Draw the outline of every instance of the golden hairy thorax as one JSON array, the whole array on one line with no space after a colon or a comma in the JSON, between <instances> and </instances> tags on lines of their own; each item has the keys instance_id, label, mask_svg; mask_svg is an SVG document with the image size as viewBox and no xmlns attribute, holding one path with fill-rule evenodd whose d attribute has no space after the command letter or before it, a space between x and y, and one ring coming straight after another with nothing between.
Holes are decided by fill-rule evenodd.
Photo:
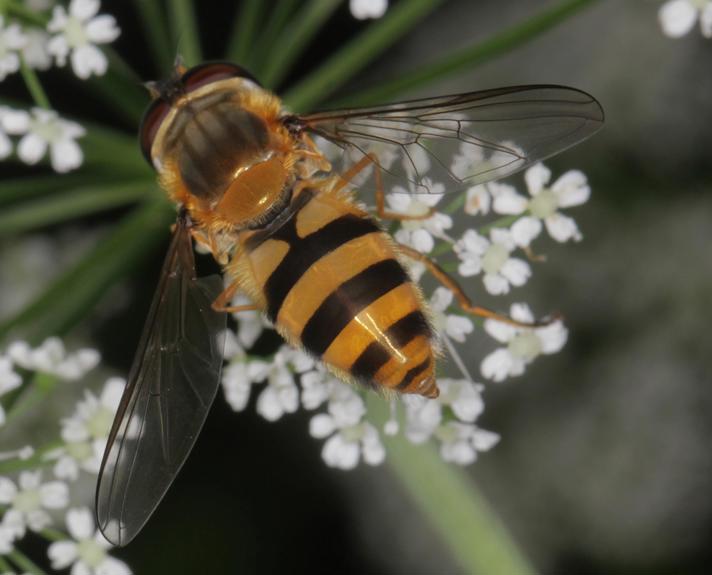
<instances>
[{"instance_id":1,"label":"golden hairy thorax","mask_svg":"<svg viewBox=\"0 0 712 575\"><path fill-rule=\"evenodd\" d=\"M152 150L152 155L159 171L161 183L174 201L186 206L196 222L214 229L238 227L258 224L284 202L284 194L295 178L292 168L296 162L294 142L279 120L281 107L279 99L240 78L233 78L192 92L177 100L156 136Z\"/></svg>"}]
</instances>

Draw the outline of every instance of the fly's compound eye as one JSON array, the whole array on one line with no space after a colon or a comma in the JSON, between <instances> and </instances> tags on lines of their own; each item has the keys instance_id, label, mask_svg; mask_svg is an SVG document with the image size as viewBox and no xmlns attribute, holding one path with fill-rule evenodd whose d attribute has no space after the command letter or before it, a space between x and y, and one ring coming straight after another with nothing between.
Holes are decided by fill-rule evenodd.
<instances>
[{"instance_id":1,"label":"fly's compound eye","mask_svg":"<svg viewBox=\"0 0 712 575\"><path fill-rule=\"evenodd\" d=\"M259 82L245 69L237 65L226 62L209 62L194 67L189 70L182 76L181 81L186 92L190 92L200 87L213 82L236 77L245 78L253 82L259 86Z\"/></svg>"},{"instance_id":2,"label":"fly's compound eye","mask_svg":"<svg viewBox=\"0 0 712 575\"><path fill-rule=\"evenodd\" d=\"M158 97L150 104L143 117L140 128L140 142L142 151L144 156L150 165L153 166L151 151L152 145L159 128L163 120L170 110L171 106L168 102Z\"/></svg>"}]
</instances>

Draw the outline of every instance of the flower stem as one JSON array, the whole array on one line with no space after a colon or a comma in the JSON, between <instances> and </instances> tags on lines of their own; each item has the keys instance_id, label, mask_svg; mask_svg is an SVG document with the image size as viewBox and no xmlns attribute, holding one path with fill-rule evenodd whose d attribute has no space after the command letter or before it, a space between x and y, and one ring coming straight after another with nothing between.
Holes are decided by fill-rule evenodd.
<instances>
[{"instance_id":1,"label":"flower stem","mask_svg":"<svg viewBox=\"0 0 712 575\"><path fill-rule=\"evenodd\" d=\"M142 25L144 34L143 35L151 50L156 68L159 73L164 74L169 71L173 61L173 54L165 24L166 16L163 10L162 3L153 1L139 0L134 0L134 5Z\"/></svg>"},{"instance_id":2,"label":"flower stem","mask_svg":"<svg viewBox=\"0 0 712 575\"><path fill-rule=\"evenodd\" d=\"M178 43L178 53L182 55L187 66L192 66L201 62L202 58L194 8L190 0L169 0L168 5L168 12L171 17L172 31L173 40Z\"/></svg>"},{"instance_id":3,"label":"flower stem","mask_svg":"<svg viewBox=\"0 0 712 575\"><path fill-rule=\"evenodd\" d=\"M21 74L28 90L37 106L46 109L52 109L48 98L34 70L26 64L24 57L21 61Z\"/></svg>"},{"instance_id":4,"label":"flower stem","mask_svg":"<svg viewBox=\"0 0 712 575\"><path fill-rule=\"evenodd\" d=\"M47 25L48 19L46 15L34 11L28 8L20 2L9 0L2 0L0 3L0 13L7 13L13 15L25 23L39 26L43 28Z\"/></svg>"},{"instance_id":5,"label":"flower stem","mask_svg":"<svg viewBox=\"0 0 712 575\"><path fill-rule=\"evenodd\" d=\"M64 442L60 440L55 440L36 450L32 456L26 459L16 458L0 462L0 474L6 474L26 470L35 469L42 466L53 463L44 457L47 453L63 445Z\"/></svg>"},{"instance_id":6,"label":"flower stem","mask_svg":"<svg viewBox=\"0 0 712 575\"><path fill-rule=\"evenodd\" d=\"M227 55L228 59L247 67L252 63L253 57L252 53L253 42L255 38L255 32L262 29L259 20L261 13L261 9L264 3L259 0L243 0L235 19L233 32L232 32L227 50Z\"/></svg>"},{"instance_id":7,"label":"flower stem","mask_svg":"<svg viewBox=\"0 0 712 575\"><path fill-rule=\"evenodd\" d=\"M37 372L29 383L24 386L20 394L14 397L14 401L7 405L7 413L6 422L10 422L29 410L33 407L41 402L55 389L58 379L54 376L47 374Z\"/></svg>"},{"instance_id":8,"label":"flower stem","mask_svg":"<svg viewBox=\"0 0 712 575\"><path fill-rule=\"evenodd\" d=\"M323 64L313 73L308 75L285 95L284 99L292 109L299 111L311 108L327 98L354 75L411 29L444 0L410 0L396 4L382 19L370 24L364 31L349 42Z\"/></svg>"},{"instance_id":9,"label":"flower stem","mask_svg":"<svg viewBox=\"0 0 712 575\"><path fill-rule=\"evenodd\" d=\"M422 65L410 73L402 75L391 81L338 100L335 105L342 106L364 105L387 102L402 94L432 83L437 80L464 70L469 70L515 48L540 35L597 0L564 0L557 5L523 22L513 26L481 42L476 43L471 46L452 53L430 64Z\"/></svg>"},{"instance_id":10,"label":"flower stem","mask_svg":"<svg viewBox=\"0 0 712 575\"><path fill-rule=\"evenodd\" d=\"M0 556L0 572L3 573L10 573L12 572L12 568L10 564L5 560L3 556Z\"/></svg>"},{"instance_id":11,"label":"flower stem","mask_svg":"<svg viewBox=\"0 0 712 575\"><path fill-rule=\"evenodd\" d=\"M333 13L340 4L340 0L313 0L302 6L300 11L292 18L289 28L280 35L271 50L272 56L266 63L262 77L264 84L269 87L276 87L285 77L294 61L296 61L324 23Z\"/></svg>"},{"instance_id":12,"label":"flower stem","mask_svg":"<svg viewBox=\"0 0 712 575\"><path fill-rule=\"evenodd\" d=\"M481 573L491 575L524 575L534 573L535 569L528 561L471 479L462 469L446 463L441 459L432 446L411 444L401 434L393 437L384 437L387 453L387 463L391 471L451 552L454 558L466 573ZM388 405L372 393L368 401L368 412L380 421L385 422L388 416Z\"/></svg>"},{"instance_id":13,"label":"flower stem","mask_svg":"<svg viewBox=\"0 0 712 575\"><path fill-rule=\"evenodd\" d=\"M6 237L87 215L138 202L149 195L153 187L150 181L144 181L121 183L114 185L86 186L66 190L62 193L38 198L8 207L0 213L0 237Z\"/></svg>"},{"instance_id":14,"label":"flower stem","mask_svg":"<svg viewBox=\"0 0 712 575\"><path fill-rule=\"evenodd\" d=\"M59 530L52 528L45 528L40 532L43 537L51 541L59 541L66 540L69 538L67 534Z\"/></svg>"},{"instance_id":15,"label":"flower stem","mask_svg":"<svg viewBox=\"0 0 712 575\"><path fill-rule=\"evenodd\" d=\"M17 549L15 549L6 555L18 568L19 568L24 572L34 575L47 575L47 573L28 558L27 556Z\"/></svg>"},{"instance_id":16,"label":"flower stem","mask_svg":"<svg viewBox=\"0 0 712 575\"><path fill-rule=\"evenodd\" d=\"M269 19L265 24L262 33L255 40L256 43L253 49L254 53L251 58L250 63L253 73L264 82L262 71L273 59L277 59L277 51L274 46L279 40L281 33L287 31L286 25L291 26L292 17L294 8L298 0L278 0L276 4L270 11L270 15Z\"/></svg>"}]
</instances>

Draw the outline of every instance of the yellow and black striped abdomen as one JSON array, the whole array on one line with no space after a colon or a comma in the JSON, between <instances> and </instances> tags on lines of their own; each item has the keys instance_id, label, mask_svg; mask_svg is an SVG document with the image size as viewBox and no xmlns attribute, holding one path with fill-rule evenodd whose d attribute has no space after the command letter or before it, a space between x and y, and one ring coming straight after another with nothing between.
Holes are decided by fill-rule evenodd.
<instances>
[{"instance_id":1,"label":"yellow and black striped abdomen","mask_svg":"<svg viewBox=\"0 0 712 575\"><path fill-rule=\"evenodd\" d=\"M279 225L254 234L243 244L252 275L261 289L266 314L289 342L302 346L336 372L369 385L433 397L437 395L434 374L433 334L422 309L423 305L418 291L397 259L390 239L367 214L358 209L347 197L330 193L320 194L308 190L300 193Z\"/></svg>"}]
</instances>

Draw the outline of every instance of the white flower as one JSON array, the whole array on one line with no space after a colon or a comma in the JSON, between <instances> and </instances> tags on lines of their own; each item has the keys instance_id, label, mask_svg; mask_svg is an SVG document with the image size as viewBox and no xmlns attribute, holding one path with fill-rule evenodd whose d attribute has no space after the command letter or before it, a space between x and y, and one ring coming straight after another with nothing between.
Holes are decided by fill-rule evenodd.
<instances>
[{"instance_id":1,"label":"white flower","mask_svg":"<svg viewBox=\"0 0 712 575\"><path fill-rule=\"evenodd\" d=\"M59 118L56 111L37 108L32 108L32 117L28 122L27 132L20 141L17 150L19 158L24 162L30 165L34 165L44 157L49 145L50 153L50 161L54 170L60 173L66 172L81 166L83 155L81 149L75 140L85 134L84 128L77 123Z\"/></svg>"},{"instance_id":2,"label":"white flower","mask_svg":"<svg viewBox=\"0 0 712 575\"><path fill-rule=\"evenodd\" d=\"M366 19L371 18L375 19L380 18L385 14L388 6L388 0L350 0L349 7L354 18L361 19Z\"/></svg>"},{"instance_id":3,"label":"white flower","mask_svg":"<svg viewBox=\"0 0 712 575\"><path fill-rule=\"evenodd\" d=\"M366 411L363 401L347 384L342 384L335 391L332 399L329 403L328 413L315 415L310 422L310 434L317 438L328 438L322 449L322 457L329 466L347 470L355 468L362 456L365 463L372 465L379 465L385 459L385 451L375 427L369 423L361 420Z\"/></svg>"},{"instance_id":4,"label":"white flower","mask_svg":"<svg viewBox=\"0 0 712 575\"><path fill-rule=\"evenodd\" d=\"M20 386L22 382L20 375L14 372L12 368L12 363L8 358L0 356L0 396ZM5 413L1 403L0 406L0 426L5 423Z\"/></svg>"},{"instance_id":5,"label":"white flower","mask_svg":"<svg viewBox=\"0 0 712 575\"><path fill-rule=\"evenodd\" d=\"M6 351L14 363L26 369L50 374L64 380L78 380L98 364L100 357L96 350L86 348L70 354L67 353L61 340L56 337L49 337L38 348L32 349L25 341L17 341L10 344Z\"/></svg>"},{"instance_id":6,"label":"white flower","mask_svg":"<svg viewBox=\"0 0 712 575\"><path fill-rule=\"evenodd\" d=\"M491 196L488 188L488 184L480 184L467 189L465 204L463 209L465 213L472 215L476 215L480 214L485 215L489 212L491 203Z\"/></svg>"},{"instance_id":7,"label":"white flower","mask_svg":"<svg viewBox=\"0 0 712 575\"><path fill-rule=\"evenodd\" d=\"M669 0L660 7L658 15L661 26L664 34L673 38L679 38L689 33L699 18L701 31L704 37L708 38L712 38L712 1L706 0Z\"/></svg>"},{"instance_id":8,"label":"white flower","mask_svg":"<svg viewBox=\"0 0 712 575\"><path fill-rule=\"evenodd\" d=\"M65 483L58 481L53 481L42 483L41 471L21 471L19 478L19 487L8 478L0 477L0 504L11 506L6 514L11 516L19 537L24 535L25 527L35 531L40 531L51 524L51 518L46 510L66 507L68 503L68 489Z\"/></svg>"},{"instance_id":9,"label":"white flower","mask_svg":"<svg viewBox=\"0 0 712 575\"><path fill-rule=\"evenodd\" d=\"M338 392L338 388L344 384L328 372L322 364L317 364L315 370L306 372L301 375L300 382L302 388L301 397L303 408L310 410L315 409L334 396Z\"/></svg>"},{"instance_id":10,"label":"white flower","mask_svg":"<svg viewBox=\"0 0 712 575\"><path fill-rule=\"evenodd\" d=\"M436 438L441 442L440 449L441 457L446 461L460 465L468 465L476 461L478 451L486 451L492 448L499 440L499 435L495 433L481 429L474 425L455 421L450 421L438 427L435 433Z\"/></svg>"},{"instance_id":11,"label":"white flower","mask_svg":"<svg viewBox=\"0 0 712 575\"><path fill-rule=\"evenodd\" d=\"M548 186L551 176L551 171L539 162L525 171L525 180L532 199L528 199L518 194L511 186L503 187L494 197L493 210L497 213L518 215L528 211L528 215L519 218L511 227L512 236L517 246L526 247L541 231L543 221L550 236L559 243L573 239L578 242L582 237L573 219L560 213L558 209L571 207L585 203L591 194L585 175L577 170L568 171L555 181L553 185Z\"/></svg>"},{"instance_id":12,"label":"white flower","mask_svg":"<svg viewBox=\"0 0 712 575\"><path fill-rule=\"evenodd\" d=\"M567 339L567 331L560 319L542 327L530 328L515 327L495 320L487 319L485 323L485 330L498 341L508 345L494 351L483 359L480 369L483 376L494 381L499 382L508 377L521 375L524 371L526 366L534 360L539 354L552 354L560 351ZM530 323L535 320L529 307L525 304L512 304L510 311L511 317L517 321Z\"/></svg>"},{"instance_id":13,"label":"white flower","mask_svg":"<svg viewBox=\"0 0 712 575\"><path fill-rule=\"evenodd\" d=\"M409 397L404 400L406 417L405 434L410 441L417 444L425 442L432 436L437 434L443 420L443 408L449 408L457 419L466 423L473 423L484 410L484 403L481 396L483 386L463 379L458 380L454 379L442 378L437 381L440 392L438 399L430 400L419 397Z\"/></svg>"},{"instance_id":14,"label":"white flower","mask_svg":"<svg viewBox=\"0 0 712 575\"><path fill-rule=\"evenodd\" d=\"M492 228L489 241L472 230L467 230L461 239L456 244L454 249L461 262L458 268L459 273L466 278L484 271L483 282L488 292L494 295L509 293L510 285L519 286L523 285L531 275L531 269L528 263L521 259L511 257L511 253L516 247L512 232L503 228Z\"/></svg>"},{"instance_id":15,"label":"white flower","mask_svg":"<svg viewBox=\"0 0 712 575\"><path fill-rule=\"evenodd\" d=\"M464 342L467 334L472 333L474 326L470 319L461 315L455 314L445 314L446 310L450 307L453 299L453 294L449 289L442 287L437 287L430 299L430 308L433 313L433 321L435 325L436 331L447 334L451 338L456 341L462 343Z\"/></svg>"},{"instance_id":16,"label":"white flower","mask_svg":"<svg viewBox=\"0 0 712 575\"><path fill-rule=\"evenodd\" d=\"M68 14L63 6L55 6L53 10L53 16L47 27L48 31L54 35L49 42L48 50L55 58L59 66L64 66L71 51L71 64L74 72L80 79L87 79L93 74L102 75L106 72L108 65L107 57L94 45L113 42L119 35L120 31L113 16L107 15L97 16L101 3L97 0L71 0Z\"/></svg>"},{"instance_id":17,"label":"white flower","mask_svg":"<svg viewBox=\"0 0 712 575\"><path fill-rule=\"evenodd\" d=\"M61 434L65 443L62 447L47 454L47 459L58 459L53 471L58 478L74 481L78 478L79 468L91 473L98 473L102 457L115 414L118 408L126 383L122 378L114 377L107 380L98 398L92 391L86 390L84 399L78 403L72 416L63 420Z\"/></svg>"},{"instance_id":18,"label":"white flower","mask_svg":"<svg viewBox=\"0 0 712 575\"><path fill-rule=\"evenodd\" d=\"M294 380L294 372L301 373L311 369L314 364L313 360L304 354L285 345L278 351L273 360L267 361L247 357L239 344L235 344L239 350L230 360L230 362L223 371L222 382L225 398L233 410L241 411L246 408L253 384L267 380L267 385L258 398L256 411L270 421L275 421L285 413L292 413L297 410L299 402L299 391Z\"/></svg>"},{"instance_id":19,"label":"white flower","mask_svg":"<svg viewBox=\"0 0 712 575\"><path fill-rule=\"evenodd\" d=\"M22 50L22 56L26 64L32 68L40 70L46 70L50 68L52 61L48 48L49 36L46 31L36 28L28 28L25 31L27 41Z\"/></svg>"},{"instance_id":20,"label":"white flower","mask_svg":"<svg viewBox=\"0 0 712 575\"><path fill-rule=\"evenodd\" d=\"M20 66L20 58L18 52L24 47L27 40L19 25L15 23L5 26L4 18L0 13L0 82L9 74L16 72Z\"/></svg>"},{"instance_id":21,"label":"white flower","mask_svg":"<svg viewBox=\"0 0 712 575\"><path fill-rule=\"evenodd\" d=\"M242 311L237 313L233 314L238 323L237 336L237 340L243 348L251 348L264 330L266 323L262 314L258 311ZM252 302L245 296L241 294L232 299L231 305L234 306L244 305Z\"/></svg>"},{"instance_id":22,"label":"white flower","mask_svg":"<svg viewBox=\"0 0 712 575\"><path fill-rule=\"evenodd\" d=\"M396 240L423 253L429 253L434 247L434 237L447 238L445 231L453 226L452 218L445 214L435 212L426 219L403 220L395 235ZM442 199L443 184L433 184L424 179L424 185L433 190L433 194L409 194L404 188L397 186L393 189L393 193L386 197L391 211L400 214L414 216L425 216Z\"/></svg>"},{"instance_id":23,"label":"white flower","mask_svg":"<svg viewBox=\"0 0 712 575\"><path fill-rule=\"evenodd\" d=\"M92 512L86 508L71 509L67 512L66 519L67 528L73 540L68 540L53 542L48 549L48 553L53 569L64 569L72 565L71 575L130 575L131 571L125 563L108 555L107 551L111 546L96 529Z\"/></svg>"}]
</instances>

